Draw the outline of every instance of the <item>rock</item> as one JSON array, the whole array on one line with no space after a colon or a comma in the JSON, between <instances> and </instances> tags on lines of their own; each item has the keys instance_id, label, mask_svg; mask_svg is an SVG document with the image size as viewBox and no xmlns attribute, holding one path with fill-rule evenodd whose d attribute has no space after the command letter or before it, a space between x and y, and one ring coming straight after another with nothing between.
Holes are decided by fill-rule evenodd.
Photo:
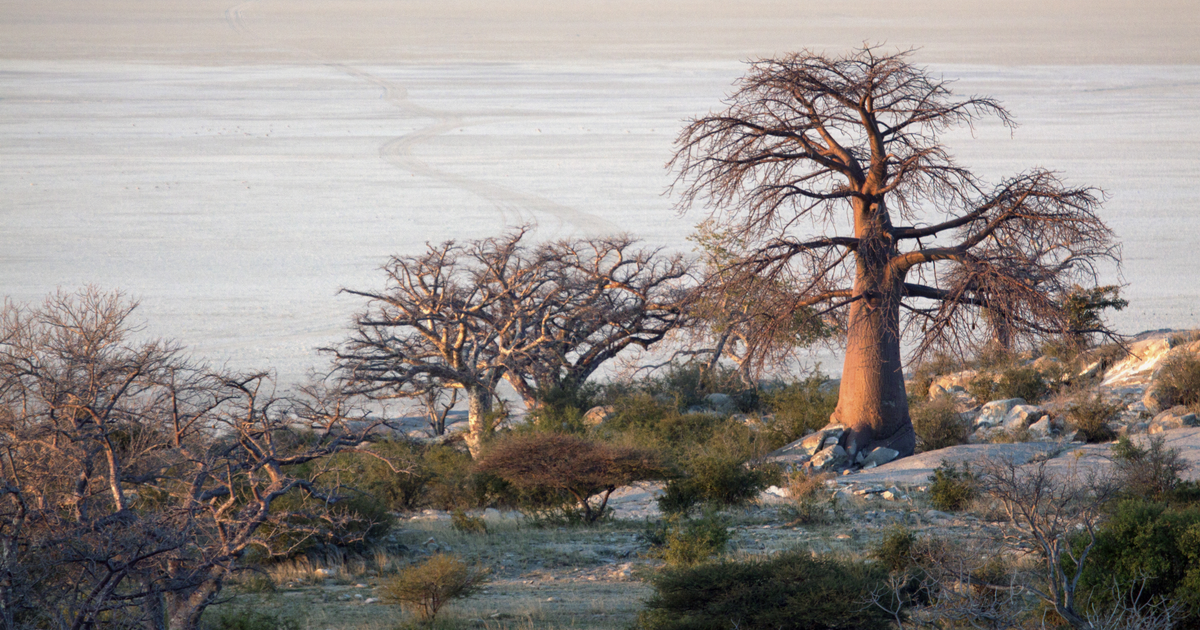
<instances>
[{"instance_id":1,"label":"rock","mask_svg":"<svg viewBox=\"0 0 1200 630\"><path fill-rule=\"evenodd\" d=\"M899 455L899 451L890 448L882 447L877 447L870 452L862 461L863 468L872 467L888 463L893 460Z\"/></svg>"},{"instance_id":2,"label":"rock","mask_svg":"<svg viewBox=\"0 0 1200 630\"><path fill-rule=\"evenodd\" d=\"M802 463L806 462L814 455L828 446L827 441L831 438L836 438L839 442L845 430L841 425L830 425L780 448L768 455L767 460L785 465Z\"/></svg>"},{"instance_id":3,"label":"rock","mask_svg":"<svg viewBox=\"0 0 1200 630\"><path fill-rule=\"evenodd\" d=\"M1153 385L1146 389L1141 402L1147 412L1153 414L1157 414L1163 411L1169 402L1164 395L1160 387Z\"/></svg>"},{"instance_id":4,"label":"rock","mask_svg":"<svg viewBox=\"0 0 1200 630\"><path fill-rule=\"evenodd\" d=\"M1149 433L1154 434L1160 433L1166 430L1177 429L1187 427L1192 427L1200 425L1200 421L1194 413L1190 413L1187 407L1180 405L1171 408L1158 414L1150 421L1148 429Z\"/></svg>"},{"instance_id":5,"label":"rock","mask_svg":"<svg viewBox=\"0 0 1200 630\"><path fill-rule=\"evenodd\" d=\"M835 445L824 449L813 455L809 463L814 471L827 471L837 469L849 462L849 458L844 448L839 445Z\"/></svg>"},{"instance_id":6,"label":"rock","mask_svg":"<svg viewBox=\"0 0 1200 630\"><path fill-rule=\"evenodd\" d=\"M719 413L726 414L736 413L737 409L735 402L729 395L722 393L713 393L705 396L704 401L706 406Z\"/></svg>"},{"instance_id":7,"label":"rock","mask_svg":"<svg viewBox=\"0 0 1200 630\"><path fill-rule=\"evenodd\" d=\"M934 379L930 385L929 394L931 398L939 394L950 393L965 392L968 384L977 376L978 372L974 370L966 370L958 372L939 376Z\"/></svg>"},{"instance_id":8,"label":"rock","mask_svg":"<svg viewBox=\"0 0 1200 630\"><path fill-rule=\"evenodd\" d=\"M1038 420L1027 427L1031 435L1039 439L1046 439L1050 438L1057 432L1057 428L1049 415L1045 415Z\"/></svg>"},{"instance_id":9,"label":"rock","mask_svg":"<svg viewBox=\"0 0 1200 630\"><path fill-rule=\"evenodd\" d=\"M588 410L583 416L582 421L585 426L592 427L599 425L611 417L615 410L613 406L595 406Z\"/></svg>"},{"instance_id":10,"label":"rock","mask_svg":"<svg viewBox=\"0 0 1200 630\"><path fill-rule=\"evenodd\" d=\"M1026 405L1026 400L1019 398L1013 398L988 402L981 407L979 415L974 421L973 427L977 430L981 428L990 428L1003 424L1011 410L1018 405Z\"/></svg>"},{"instance_id":11,"label":"rock","mask_svg":"<svg viewBox=\"0 0 1200 630\"><path fill-rule=\"evenodd\" d=\"M325 568L319 568L315 569L313 573L318 577L324 578L328 578L332 577L337 573L334 570Z\"/></svg>"},{"instance_id":12,"label":"rock","mask_svg":"<svg viewBox=\"0 0 1200 630\"><path fill-rule=\"evenodd\" d=\"M1046 411L1040 407L1034 405L1018 404L1012 407L1007 414L1003 422L1004 428L1011 432L1027 428L1034 422L1046 415Z\"/></svg>"},{"instance_id":13,"label":"rock","mask_svg":"<svg viewBox=\"0 0 1200 630\"><path fill-rule=\"evenodd\" d=\"M841 379L831 379L823 382L818 386L818 391L823 394L831 394L839 391Z\"/></svg>"}]
</instances>

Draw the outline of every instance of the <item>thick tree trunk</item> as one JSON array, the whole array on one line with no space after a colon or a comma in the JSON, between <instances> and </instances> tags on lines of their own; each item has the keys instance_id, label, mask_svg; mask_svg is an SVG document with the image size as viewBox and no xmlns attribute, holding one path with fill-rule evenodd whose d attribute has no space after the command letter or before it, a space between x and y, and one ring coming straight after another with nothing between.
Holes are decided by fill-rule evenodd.
<instances>
[{"instance_id":1,"label":"thick tree trunk","mask_svg":"<svg viewBox=\"0 0 1200 630\"><path fill-rule=\"evenodd\" d=\"M882 446L899 451L899 456L911 455L915 447L915 436L909 414L901 361L899 320L899 310L902 297L903 277L898 277L888 268L896 249L887 215L881 205L870 209L859 206L856 232L860 240L856 256L857 272L853 293L864 297L850 305L847 346L837 407L830 420L847 428L842 444L850 456Z\"/></svg>"},{"instance_id":2,"label":"thick tree trunk","mask_svg":"<svg viewBox=\"0 0 1200 630\"><path fill-rule=\"evenodd\" d=\"M193 590L178 594L167 594L167 605L170 630L198 630L202 612L210 605L222 588L221 578L210 578L199 585Z\"/></svg>"},{"instance_id":3,"label":"thick tree trunk","mask_svg":"<svg viewBox=\"0 0 1200 630\"><path fill-rule=\"evenodd\" d=\"M484 442L491 431L492 392L484 387L471 387L466 389L468 400L468 432L464 440L473 459L478 459Z\"/></svg>"}]
</instances>

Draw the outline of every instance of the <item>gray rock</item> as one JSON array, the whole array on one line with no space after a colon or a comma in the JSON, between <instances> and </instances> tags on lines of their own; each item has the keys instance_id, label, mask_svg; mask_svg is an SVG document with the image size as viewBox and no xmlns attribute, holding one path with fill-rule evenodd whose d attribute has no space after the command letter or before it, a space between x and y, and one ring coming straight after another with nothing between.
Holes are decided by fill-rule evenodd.
<instances>
[{"instance_id":1,"label":"gray rock","mask_svg":"<svg viewBox=\"0 0 1200 630\"><path fill-rule=\"evenodd\" d=\"M1051 438L1057 432L1057 428L1052 420L1051 416L1047 415L1041 418L1027 427L1029 431L1035 438L1044 439Z\"/></svg>"},{"instance_id":2,"label":"gray rock","mask_svg":"<svg viewBox=\"0 0 1200 630\"><path fill-rule=\"evenodd\" d=\"M811 466L814 471L827 471L837 469L849 462L849 458L844 448L839 445L834 446L824 449L815 454L810 461Z\"/></svg>"},{"instance_id":3,"label":"gray rock","mask_svg":"<svg viewBox=\"0 0 1200 630\"><path fill-rule=\"evenodd\" d=\"M1166 430L1177 429L1187 427L1200 426L1200 421L1198 421L1196 414L1190 413L1187 407L1180 405L1171 408L1156 415L1149 424L1148 432L1152 434L1160 433Z\"/></svg>"},{"instance_id":4,"label":"gray rock","mask_svg":"<svg viewBox=\"0 0 1200 630\"><path fill-rule=\"evenodd\" d=\"M862 461L863 467L883 465L893 460L900 454L896 450L884 447L877 447L870 452Z\"/></svg>"},{"instance_id":5,"label":"gray rock","mask_svg":"<svg viewBox=\"0 0 1200 630\"><path fill-rule=\"evenodd\" d=\"M613 406L595 406L587 411L583 416L582 421L585 426L591 427L599 425L611 417L615 410Z\"/></svg>"},{"instance_id":6,"label":"gray rock","mask_svg":"<svg viewBox=\"0 0 1200 630\"><path fill-rule=\"evenodd\" d=\"M1003 424L1011 410L1018 405L1026 405L1026 400L1019 398L1013 398L988 402L981 407L980 412L973 425L975 429L996 427Z\"/></svg>"},{"instance_id":7,"label":"gray rock","mask_svg":"<svg viewBox=\"0 0 1200 630\"><path fill-rule=\"evenodd\" d=\"M705 396L704 401L707 407L720 413L731 413L736 412L736 405L733 400L729 395L721 393L713 393Z\"/></svg>"},{"instance_id":8,"label":"gray rock","mask_svg":"<svg viewBox=\"0 0 1200 630\"><path fill-rule=\"evenodd\" d=\"M1046 411L1040 407L1033 405L1019 404L1013 406L1005 417L1003 424L1004 428L1009 431L1017 431L1028 427L1042 417L1046 415Z\"/></svg>"}]
</instances>

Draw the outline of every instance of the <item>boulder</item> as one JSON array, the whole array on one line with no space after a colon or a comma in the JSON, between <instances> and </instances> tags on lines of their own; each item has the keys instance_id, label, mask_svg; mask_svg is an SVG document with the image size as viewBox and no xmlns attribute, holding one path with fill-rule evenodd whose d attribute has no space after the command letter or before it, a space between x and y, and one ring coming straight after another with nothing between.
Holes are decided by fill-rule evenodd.
<instances>
[{"instance_id":1,"label":"boulder","mask_svg":"<svg viewBox=\"0 0 1200 630\"><path fill-rule=\"evenodd\" d=\"M726 414L731 414L737 411L736 405L732 397L723 393L714 393L706 395L704 399L705 406L719 413Z\"/></svg>"},{"instance_id":2,"label":"boulder","mask_svg":"<svg viewBox=\"0 0 1200 630\"><path fill-rule=\"evenodd\" d=\"M839 445L834 445L820 451L813 455L809 463L813 472L821 472L835 470L843 466L849 462L849 457L844 448Z\"/></svg>"},{"instance_id":3,"label":"boulder","mask_svg":"<svg viewBox=\"0 0 1200 630\"><path fill-rule=\"evenodd\" d=\"M613 406L595 406L588 410L581 419L585 426L592 427L599 425L611 417L615 410Z\"/></svg>"},{"instance_id":4,"label":"boulder","mask_svg":"<svg viewBox=\"0 0 1200 630\"><path fill-rule=\"evenodd\" d=\"M840 425L829 425L824 428L786 445L768 455L766 460L786 465L801 464L808 461L818 452L839 442L845 431L844 427Z\"/></svg>"},{"instance_id":5,"label":"boulder","mask_svg":"<svg viewBox=\"0 0 1200 630\"><path fill-rule=\"evenodd\" d=\"M981 407L979 414L974 420L973 428L977 430L983 428L991 428L1003 424L1011 410L1018 405L1026 405L1026 400L1019 398L1013 398L988 402Z\"/></svg>"},{"instance_id":6,"label":"boulder","mask_svg":"<svg viewBox=\"0 0 1200 630\"><path fill-rule=\"evenodd\" d=\"M1005 429L1011 432L1020 430L1026 428L1048 414L1045 410L1035 405L1019 404L1013 406L1006 415L1002 423Z\"/></svg>"},{"instance_id":7,"label":"boulder","mask_svg":"<svg viewBox=\"0 0 1200 630\"><path fill-rule=\"evenodd\" d=\"M1027 427L1030 434L1037 439L1048 439L1058 432L1058 430L1051 416L1045 415L1038 420Z\"/></svg>"},{"instance_id":8,"label":"boulder","mask_svg":"<svg viewBox=\"0 0 1200 630\"><path fill-rule=\"evenodd\" d=\"M1171 408L1156 415L1149 423L1148 432L1152 434L1160 433L1166 430L1200 426L1200 421L1195 413L1190 413L1187 407L1180 405Z\"/></svg>"},{"instance_id":9,"label":"boulder","mask_svg":"<svg viewBox=\"0 0 1200 630\"><path fill-rule=\"evenodd\" d=\"M870 452L861 462L864 467L872 467L884 464L893 460L899 455L899 451L885 447L877 447Z\"/></svg>"}]
</instances>

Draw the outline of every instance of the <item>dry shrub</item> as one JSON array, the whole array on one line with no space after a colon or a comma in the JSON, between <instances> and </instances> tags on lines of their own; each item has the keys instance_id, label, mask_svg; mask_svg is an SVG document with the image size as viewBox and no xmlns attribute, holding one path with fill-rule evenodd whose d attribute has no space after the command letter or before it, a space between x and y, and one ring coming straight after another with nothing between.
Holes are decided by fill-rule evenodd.
<instances>
[{"instance_id":1,"label":"dry shrub","mask_svg":"<svg viewBox=\"0 0 1200 630\"><path fill-rule=\"evenodd\" d=\"M468 597L478 591L487 578L488 570L481 566L470 566L455 556L439 553L432 556L422 563L406 568L380 586L381 597L385 602L399 604L406 610L413 611L422 621L432 621L440 609L451 600Z\"/></svg>"},{"instance_id":2,"label":"dry shrub","mask_svg":"<svg viewBox=\"0 0 1200 630\"><path fill-rule=\"evenodd\" d=\"M918 403L913 406L910 413L917 438L919 451L931 451L966 443L969 431L969 424L957 410L953 397L944 395L932 398L927 401Z\"/></svg>"},{"instance_id":3,"label":"dry shrub","mask_svg":"<svg viewBox=\"0 0 1200 630\"><path fill-rule=\"evenodd\" d=\"M538 493L553 493L573 500L586 523L593 523L604 515L609 495L618 487L638 481L663 478L665 470L656 453L643 449L592 442L576 436L544 433L515 436L497 443L477 463L477 471L496 475L518 488ZM602 496L598 506L593 506L590 499L598 494Z\"/></svg>"},{"instance_id":4,"label":"dry shrub","mask_svg":"<svg viewBox=\"0 0 1200 630\"><path fill-rule=\"evenodd\" d=\"M1105 403L1099 394L1084 395L1084 396L1068 407L1067 418L1071 427L1079 432L1085 441L1089 443L1110 441L1116 437L1115 432L1108 426L1108 422L1112 420L1121 409L1119 405Z\"/></svg>"},{"instance_id":5,"label":"dry shrub","mask_svg":"<svg viewBox=\"0 0 1200 630\"><path fill-rule=\"evenodd\" d=\"M1163 408L1179 405L1185 405L1194 410L1200 410L1200 356L1180 353L1168 357L1164 362L1158 373L1156 388L1163 402Z\"/></svg>"},{"instance_id":6,"label":"dry shrub","mask_svg":"<svg viewBox=\"0 0 1200 630\"><path fill-rule=\"evenodd\" d=\"M786 475L785 486L789 497L798 501L812 499L826 488L826 481L837 477L832 473L823 473L809 474L802 470L797 470Z\"/></svg>"}]
</instances>

